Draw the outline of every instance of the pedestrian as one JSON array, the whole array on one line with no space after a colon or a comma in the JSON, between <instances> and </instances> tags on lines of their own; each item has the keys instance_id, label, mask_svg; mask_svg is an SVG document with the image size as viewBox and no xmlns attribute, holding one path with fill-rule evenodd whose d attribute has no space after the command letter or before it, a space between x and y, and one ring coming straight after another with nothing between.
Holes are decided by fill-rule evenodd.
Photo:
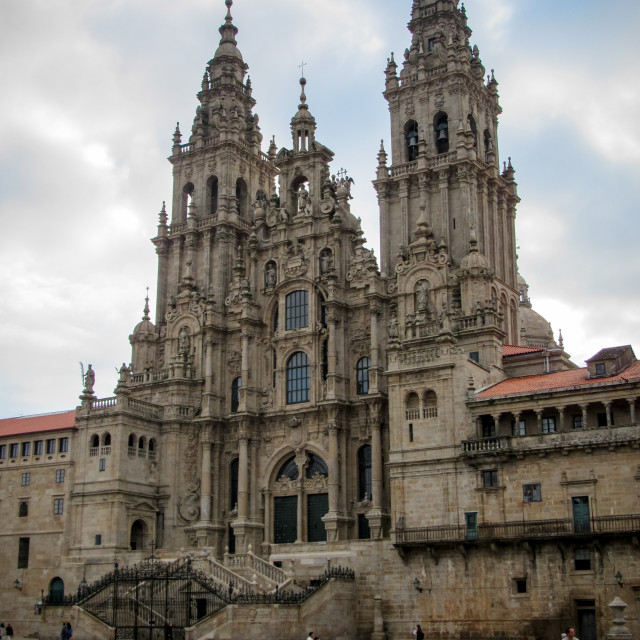
<instances>
[{"instance_id":1,"label":"pedestrian","mask_svg":"<svg viewBox=\"0 0 640 640\"><path fill-rule=\"evenodd\" d=\"M578 639L575 634L575 631L573 627L568 627L565 632L565 636L566 640L578 640Z\"/></svg>"},{"instance_id":2,"label":"pedestrian","mask_svg":"<svg viewBox=\"0 0 640 640\"><path fill-rule=\"evenodd\" d=\"M71 623L69 622L66 623L67 629L67 638L70 639L72 638L73 631L72 630Z\"/></svg>"},{"instance_id":3,"label":"pedestrian","mask_svg":"<svg viewBox=\"0 0 640 640\"><path fill-rule=\"evenodd\" d=\"M7 624L6 629L6 633L7 637L11 640L14 634L11 624Z\"/></svg>"},{"instance_id":4,"label":"pedestrian","mask_svg":"<svg viewBox=\"0 0 640 640\"><path fill-rule=\"evenodd\" d=\"M416 640L424 640L424 633L421 628L420 624L417 624L416 627Z\"/></svg>"},{"instance_id":5,"label":"pedestrian","mask_svg":"<svg viewBox=\"0 0 640 640\"><path fill-rule=\"evenodd\" d=\"M60 636L61 640L68 640L67 626L65 621L64 623L63 621L62 628L60 634Z\"/></svg>"},{"instance_id":6,"label":"pedestrian","mask_svg":"<svg viewBox=\"0 0 640 640\"><path fill-rule=\"evenodd\" d=\"M313 631L309 631L309 632L307 640L313 640L315 639L315 635Z\"/></svg>"},{"instance_id":7,"label":"pedestrian","mask_svg":"<svg viewBox=\"0 0 640 640\"><path fill-rule=\"evenodd\" d=\"M4 637L6 635L4 623L0 623L0 638Z\"/></svg>"}]
</instances>

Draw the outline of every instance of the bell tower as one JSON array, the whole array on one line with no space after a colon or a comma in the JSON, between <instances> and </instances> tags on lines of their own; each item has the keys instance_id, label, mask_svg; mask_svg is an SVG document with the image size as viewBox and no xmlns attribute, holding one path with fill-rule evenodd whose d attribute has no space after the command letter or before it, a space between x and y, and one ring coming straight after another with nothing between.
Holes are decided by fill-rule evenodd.
<instances>
[{"instance_id":1,"label":"bell tower","mask_svg":"<svg viewBox=\"0 0 640 640\"><path fill-rule=\"evenodd\" d=\"M391 166L387 166L387 153L381 148L375 186L379 196L381 236L388 240L383 243L381 261L383 273L390 276L394 271L396 255L415 240L419 221L423 220L431 227L436 242L447 247L452 265L458 265L469 252L472 240L477 240L476 250L485 256L495 277L511 289L516 289L515 208L518 201L513 169L509 161L500 175L498 148L498 115L502 112L498 100L497 82L492 72L486 77L477 46L471 47L468 41L471 35L464 6L458 7L458 0L414 0L410 25L411 43L404 53L401 71L393 54L388 60L384 95L389 105L391 124Z\"/></svg>"}]
</instances>

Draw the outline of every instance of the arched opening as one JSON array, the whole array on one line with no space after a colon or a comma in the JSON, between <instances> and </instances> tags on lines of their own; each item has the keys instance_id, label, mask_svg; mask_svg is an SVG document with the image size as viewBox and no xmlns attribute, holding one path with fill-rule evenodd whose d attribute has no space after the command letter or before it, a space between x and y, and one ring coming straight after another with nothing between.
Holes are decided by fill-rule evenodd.
<instances>
[{"instance_id":1,"label":"arched opening","mask_svg":"<svg viewBox=\"0 0 640 640\"><path fill-rule=\"evenodd\" d=\"M423 395L423 418L430 419L437 418L438 414L438 404L437 397L436 393L432 390L426 390Z\"/></svg>"},{"instance_id":2,"label":"arched opening","mask_svg":"<svg viewBox=\"0 0 640 640\"><path fill-rule=\"evenodd\" d=\"M146 549L145 541L148 531L146 523L143 520L139 519L132 524L130 534L130 546L131 550L138 551Z\"/></svg>"},{"instance_id":3,"label":"arched opening","mask_svg":"<svg viewBox=\"0 0 640 640\"><path fill-rule=\"evenodd\" d=\"M207 210L210 216L216 213L218 208L218 199L219 185L217 176L211 176L207 181L206 187L207 201Z\"/></svg>"},{"instance_id":4,"label":"arched opening","mask_svg":"<svg viewBox=\"0 0 640 640\"><path fill-rule=\"evenodd\" d=\"M242 381L241 377L237 377L233 379L231 389L231 412L237 412L239 408L240 393L240 389L242 385Z\"/></svg>"},{"instance_id":5,"label":"arched opening","mask_svg":"<svg viewBox=\"0 0 640 640\"><path fill-rule=\"evenodd\" d=\"M149 439L148 448L148 455L149 459L154 460L155 460L156 456L156 443L154 438L150 438L152 439Z\"/></svg>"},{"instance_id":6,"label":"arched opening","mask_svg":"<svg viewBox=\"0 0 640 640\"><path fill-rule=\"evenodd\" d=\"M110 446L111 444L111 436L109 432L105 432L107 433L103 434L102 441L102 446Z\"/></svg>"},{"instance_id":7,"label":"arched opening","mask_svg":"<svg viewBox=\"0 0 640 640\"><path fill-rule=\"evenodd\" d=\"M59 605L63 603L64 597L64 582L61 577L56 577L51 580L49 587L49 600L50 604L55 605Z\"/></svg>"},{"instance_id":8,"label":"arched opening","mask_svg":"<svg viewBox=\"0 0 640 640\"><path fill-rule=\"evenodd\" d=\"M276 481L286 478L294 481L298 479L299 475L299 470L297 465L295 461L295 457L291 456L286 462L284 462L281 466L276 476Z\"/></svg>"},{"instance_id":9,"label":"arched opening","mask_svg":"<svg viewBox=\"0 0 640 640\"><path fill-rule=\"evenodd\" d=\"M128 447L132 447L136 446L136 437L134 434L130 434L128 438Z\"/></svg>"},{"instance_id":10,"label":"arched opening","mask_svg":"<svg viewBox=\"0 0 640 640\"><path fill-rule=\"evenodd\" d=\"M420 402L418 394L414 392L410 392L406 397L405 402L405 420L416 420L420 418Z\"/></svg>"},{"instance_id":11,"label":"arched opening","mask_svg":"<svg viewBox=\"0 0 640 640\"><path fill-rule=\"evenodd\" d=\"M303 214L311 215L311 209L309 181L303 174L295 178L291 184L291 191L292 201L295 205L293 209L295 213L292 215Z\"/></svg>"},{"instance_id":12,"label":"arched opening","mask_svg":"<svg viewBox=\"0 0 640 640\"><path fill-rule=\"evenodd\" d=\"M229 498L229 509L232 511L237 509L238 499L238 487L239 465L239 459L236 458L230 462L230 475Z\"/></svg>"},{"instance_id":13,"label":"arched opening","mask_svg":"<svg viewBox=\"0 0 640 640\"><path fill-rule=\"evenodd\" d=\"M370 445L363 445L358 451L358 492L357 501L372 500L372 449Z\"/></svg>"},{"instance_id":14,"label":"arched opening","mask_svg":"<svg viewBox=\"0 0 640 640\"><path fill-rule=\"evenodd\" d=\"M244 218L248 218L248 191L246 183L243 178L238 178L236 182L236 202L237 212L240 217Z\"/></svg>"},{"instance_id":15,"label":"arched opening","mask_svg":"<svg viewBox=\"0 0 640 640\"><path fill-rule=\"evenodd\" d=\"M328 374L328 339L323 339L321 347L321 372L322 382L326 381Z\"/></svg>"},{"instance_id":16,"label":"arched opening","mask_svg":"<svg viewBox=\"0 0 640 640\"><path fill-rule=\"evenodd\" d=\"M181 220L182 222L186 221L187 215L189 210L189 206L192 201L195 189L193 183L189 182L184 185L181 196L181 207L180 211L181 215Z\"/></svg>"},{"instance_id":17,"label":"arched opening","mask_svg":"<svg viewBox=\"0 0 640 640\"><path fill-rule=\"evenodd\" d=\"M437 153L440 154L445 153L449 151L449 135L448 118L447 114L443 112L439 112L434 119L434 129L436 149Z\"/></svg>"},{"instance_id":18,"label":"arched opening","mask_svg":"<svg viewBox=\"0 0 640 640\"><path fill-rule=\"evenodd\" d=\"M369 368L371 364L371 361L369 357L363 357L358 360L356 367L356 388L357 395L366 395L369 391Z\"/></svg>"},{"instance_id":19,"label":"arched opening","mask_svg":"<svg viewBox=\"0 0 640 640\"><path fill-rule=\"evenodd\" d=\"M476 123L474 117L470 114L469 114L467 119L468 123L468 127L471 132L473 135L473 145L477 150L477 128Z\"/></svg>"},{"instance_id":20,"label":"arched opening","mask_svg":"<svg viewBox=\"0 0 640 640\"><path fill-rule=\"evenodd\" d=\"M485 161L488 161L488 155L492 148L492 140L491 135L489 129L485 129L484 134L484 147Z\"/></svg>"},{"instance_id":21,"label":"arched opening","mask_svg":"<svg viewBox=\"0 0 640 640\"><path fill-rule=\"evenodd\" d=\"M410 120L405 124L404 129L406 156L407 162L411 162L417 159L419 150L418 123L414 120Z\"/></svg>"},{"instance_id":22,"label":"arched opening","mask_svg":"<svg viewBox=\"0 0 640 640\"><path fill-rule=\"evenodd\" d=\"M91 438L91 445L90 443L91 448L98 448L100 445L100 437L98 434L94 434Z\"/></svg>"},{"instance_id":23,"label":"arched opening","mask_svg":"<svg viewBox=\"0 0 640 640\"><path fill-rule=\"evenodd\" d=\"M146 440L144 436L141 436L138 442L138 457L141 458L146 457Z\"/></svg>"}]
</instances>

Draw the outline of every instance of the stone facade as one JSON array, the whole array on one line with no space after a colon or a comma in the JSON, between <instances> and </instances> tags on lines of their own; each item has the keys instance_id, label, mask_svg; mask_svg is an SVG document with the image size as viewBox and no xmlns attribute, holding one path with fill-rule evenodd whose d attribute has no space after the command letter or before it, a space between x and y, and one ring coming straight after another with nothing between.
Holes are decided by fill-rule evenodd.
<instances>
[{"instance_id":1,"label":"stone facade","mask_svg":"<svg viewBox=\"0 0 640 640\"><path fill-rule=\"evenodd\" d=\"M119 565L133 565L151 554L171 561L189 554L208 559L215 580L259 588L309 581L336 563L356 571L353 587L332 587L343 606L325 596L291 614L291 624L281 637L300 637L311 620L320 635L403 638L418 621L429 637L552 637L571 623L583 640L602 638L612 622L607 604L619 594L628 604L627 625L637 636L640 587L639 429L636 412L640 366L630 346L603 350L579 370L555 340L547 322L532 310L525 281L517 272L515 241L517 192L511 160L500 166L497 117L501 111L494 72L487 76L476 47L471 50L465 9L453 0L415 0L411 9L411 41L400 70L393 56L387 62L385 95L391 116L391 159L381 146L374 183L379 200L382 246L380 265L365 243L359 219L351 212L350 177L331 174L332 151L318 141L302 77L299 107L291 120L291 148L262 150L259 121L228 2L219 47L205 69L195 118L187 143L176 126L172 155L174 186L170 212L163 206L154 240L159 266L155 325L146 300L143 317L131 335L132 362L122 366L113 398L95 398L91 369L71 424L56 415L0 422L0 504L5 542L2 546L3 573L2 612L24 630L46 635L57 615L77 619L87 638L101 635L94 623L71 609L48 607L43 617L32 616L33 602L63 586L68 594ZM189 637L238 637L239 627L210 621ZM280 620L275 612L242 610L219 619ZM54 440L53 453L35 456L35 443ZM282 575L270 575L255 557L283 568ZM338 624L340 613L355 620L355 626ZM29 502L29 515L17 517L21 502Z\"/></svg>"}]
</instances>

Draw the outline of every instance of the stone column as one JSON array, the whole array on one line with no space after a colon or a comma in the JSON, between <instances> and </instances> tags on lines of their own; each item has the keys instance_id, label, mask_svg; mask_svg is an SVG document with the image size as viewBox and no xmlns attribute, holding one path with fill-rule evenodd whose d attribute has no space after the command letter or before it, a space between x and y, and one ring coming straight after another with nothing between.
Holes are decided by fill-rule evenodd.
<instances>
[{"instance_id":1,"label":"stone column","mask_svg":"<svg viewBox=\"0 0 640 640\"><path fill-rule=\"evenodd\" d=\"M339 508L340 472L339 468L338 451L338 441L339 427L334 423L328 425L329 441L328 478L328 487L329 513L337 513Z\"/></svg>"},{"instance_id":2,"label":"stone column","mask_svg":"<svg viewBox=\"0 0 640 640\"><path fill-rule=\"evenodd\" d=\"M407 178L401 180L399 185L398 194L400 202L400 221L402 233L401 240L402 245L407 246L409 245L409 179Z\"/></svg>"},{"instance_id":3,"label":"stone column","mask_svg":"<svg viewBox=\"0 0 640 640\"><path fill-rule=\"evenodd\" d=\"M203 523L209 523L211 519L211 452L212 436L210 428L204 428L201 433L200 440L202 447L201 484L200 515L200 521Z\"/></svg>"},{"instance_id":4,"label":"stone column","mask_svg":"<svg viewBox=\"0 0 640 640\"><path fill-rule=\"evenodd\" d=\"M537 432L538 434L542 434L542 410L536 410L535 413L536 413L537 423Z\"/></svg>"},{"instance_id":5,"label":"stone column","mask_svg":"<svg viewBox=\"0 0 640 640\"><path fill-rule=\"evenodd\" d=\"M383 468L382 463L382 451L381 426L378 421L373 421L371 428L372 469L372 504L374 509L380 509L382 505Z\"/></svg>"},{"instance_id":6,"label":"stone column","mask_svg":"<svg viewBox=\"0 0 640 640\"><path fill-rule=\"evenodd\" d=\"M588 416L587 411L587 405L579 405L581 406L582 414L582 428L586 430L588 425L587 420Z\"/></svg>"},{"instance_id":7,"label":"stone column","mask_svg":"<svg viewBox=\"0 0 640 640\"><path fill-rule=\"evenodd\" d=\"M247 518L248 496L248 449L249 439L246 433L241 432L239 436L239 460L238 483L238 519L242 520Z\"/></svg>"},{"instance_id":8,"label":"stone column","mask_svg":"<svg viewBox=\"0 0 640 640\"><path fill-rule=\"evenodd\" d=\"M440 192L440 229L450 253L451 251L449 212L449 182L448 184L449 172L448 168L438 172L438 185Z\"/></svg>"},{"instance_id":9,"label":"stone column","mask_svg":"<svg viewBox=\"0 0 640 640\"><path fill-rule=\"evenodd\" d=\"M512 432L512 436L519 437L521 436L520 429L520 419L521 413L519 412L515 412L514 414L513 412L514 420L514 424Z\"/></svg>"},{"instance_id":10,"label":"stone column","mask_svg":"<svg viewBox=\"0 0 640 640\"><path fill-rule=\"evenodd\" d=\"M247 409L246 403L249 372L249 335L243 331L241 342L241 378L242 382L241 387L239 390L239 402L238 411L246 411Z\"/></svg>"},{"instance_id":11,"label":"stone column","mask_svg":"<svg viewBox=\"0 0 640 640\"><path fill-rule=\"evenodd\" d=\"M635 399L627 399L628 404L629 402L630 416L630 424L635 427L636 422L635 401Z\"/></svg>"},{"instance_id":12,"label":"stone column","mask_svg":"<svg viewBox=\"0 0 640 640\"><path fill-rule=\"evenodd\" d=\"M606 414L606 426L611 428L612 424L611 401L604 402Z\"/></svg>"},{"instance_id":13,"label":"stone column","mask_svg":"<svg viewBox=\"0 0 640 640\"><path fill-rule=\"evenodd\" d=\"M565 427L565 407L559 407L557 408L558 416L558 430L560 431L564 431Z\"/></svg>"},{"instance_id":14,"label":"stone column","mask_svg":"<svg viewBox=\"0 0 640 640\"><path fill-rule=\"evenodd\" d=\"M370 310L370 324L371 328L370 343L371 365L369 371L369 394L373 394L378 393L379 360L378 341L378 323L379 309L372 306Z\"/></svg>"},{"instance_id":15,"label":"stone column","mask_svg":"<svg viewBox=\"0 0 640 640\"><path fill-rule=\"evenodd\" d=\"M334 307L328 310L329 315L328 320L328 343L327 347L328 351L328 363L326 400L335 399L336 396L335 391L336 367L337 362L336 355L336 332L337 322L334 315L335 311Z\"/></svg>"}]
</instances>

